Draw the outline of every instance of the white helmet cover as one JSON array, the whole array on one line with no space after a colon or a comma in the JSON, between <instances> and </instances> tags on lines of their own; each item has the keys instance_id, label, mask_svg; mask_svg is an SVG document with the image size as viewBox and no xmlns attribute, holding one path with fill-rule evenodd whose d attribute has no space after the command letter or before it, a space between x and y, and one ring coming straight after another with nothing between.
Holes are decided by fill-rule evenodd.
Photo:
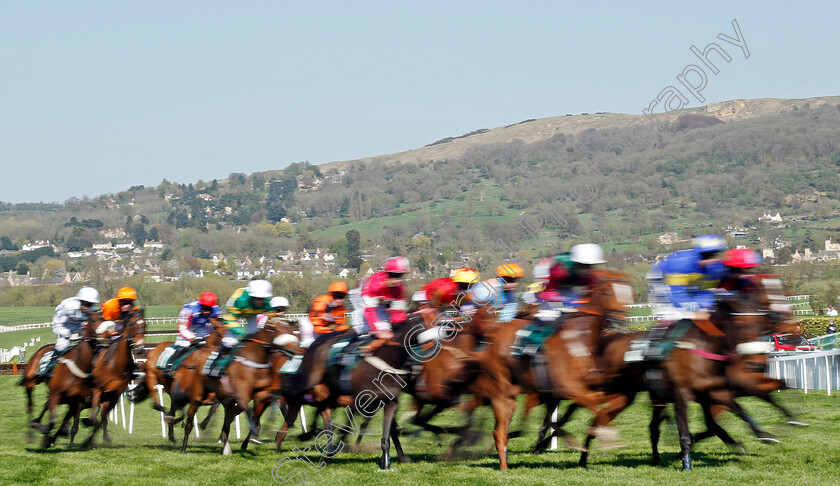
<instances>
[{"instance_id":1,"label":"white helmet cover","mask_svg":"<svg viewBox=\"0 0 840 486\"><path fill-rule=\"evenodd\" d=\"M97 290L92 287L87 287L87 286L79 289L75 297L81 301L93 303L99 303L99 294Z\"/></svg>"},{"instance_id":2,"label":"white helmet cover","mask_svg":"<svg viewBox=\"0 0 840 486\"><path fill-rule=\"evenodd\" d=\"M274 308L281 307L287 307L289 306L289 302L287 298L279 296L272 298L269 303L270 307Z\"/></svg>"},{"instance_id":3,"label":"white helmet cover","mask_svg":"<svg viewBox=\"0 0 840 486\"><path fill-rule=\"evenodd\" d=\"M571 248L570 257L571 261L581 264L587 264L592 265L605 263L604 254L600 245L592 243L577 244Z\"/></svg>"},{"instance_id":4,"label":"white helmet cover","mask_svg":"<svg viewBox=\"0 0 840 486\"><path fill-rule=\"evenodd\" d=\"M246 287L246 291L248 292L249 296L257 298L271 298L273 293L273 288L270 282L263 280L255 280L248 283Z\"/></svg>"}]
</instances>

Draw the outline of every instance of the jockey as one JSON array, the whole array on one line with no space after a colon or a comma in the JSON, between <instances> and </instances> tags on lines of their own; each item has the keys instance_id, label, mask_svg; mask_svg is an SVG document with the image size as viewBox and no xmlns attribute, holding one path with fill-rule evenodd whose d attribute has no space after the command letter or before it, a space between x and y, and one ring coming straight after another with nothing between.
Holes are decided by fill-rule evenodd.
<instances>
[{"instance_id":1,"label":"jockey","mask_svg":"<svg viewBox=\"0 0 840 486\"><path fill-rule=\"evenodd\" d=\"M137 294L136 290L130 287L124 287L118 290L116 297L105 302L102 306L104 319L115 322L115 327L114 331L117 333L121 332L123 326L123 322L137 307L133 305L137 299Z\"/></svg>"},{"instance_id":2,"label":"jockey","mask_svg":"<svg viewBox=\"0 0 840 486\"><path fill-rule=\"evenodd\" d=\"M456 304L456 300L458 296L458 285L451 278L445 277L433 280L424 285L417 293L422 293L422 302L425 302L429 308L444 310L445 311L452 308Z\"/></svg>"},{"instance_id":3,"label":"jockey","mask_svg":"<svg viewBox=\"0 0 840 486\"><path fill-rule=\"evenodd\" d=\"M541 302L538 296L546 287L549 277L549 272L552 261L551 259L544 258L534 265L532 273L535 281L527 286L525 291L522 296L523 300L526 304L536 304Z\"/></svg>"},{"instance_id":4,"label":"jockey","mask_svg":"<svg viewBox=\"0 0 840 486\"><path fill-rule=\"evenodd\" d=\"M225 361L223 357L239 344L241 339L247 335L252 334L257 331L257 319L259 315L273 310L269 304L269 300L272 296L273 290L271 283L265 280L253 280L244 288L238 288L227 302L227 312L223 317L228 327L228 331L222 340L222 344L212 366L208 371L208 376L219 376L222 370L216 365ZM242 327L239 323L240 318L246 319L246 326Z\"/></svg>"},{"instance_id":5,"label":"jockey","mask_svg":"<svg viewBox=\"0 0 840 486\"><path fill-rule=\"evenodd\" d=\"M167 372L176 369L182 358L191 346L201 345L214 329L210 319L220 317L221 311L217 303L217 296L211 292L205 292L200 295L198 300L185 304L180 312L178 322L178 336L174 344L176 351L169 360L171 364Z\"/></svg>"},{"instance_id":6,"label":"jockey","mask_svg":"<svg viewBox=\"0 0 840 486\"><path fill-rule=\"evenodd\" d=\"M593 282L593 269L594 265L605 263L603 251L599 244L587 243L573 246L570 252L557 255L549 269L548 281L545 290L538 294L538 298L545 302L559 302L568 307L577 307L584 303L582 292L588 290Z\"/></svg>"},{"instance_id":7,"label":"jockey","mask_svg":"<svg viewBox=\"0 0 840 486\"><path fill-rule=\"evenodd\" d=\"M277 296L272 298L269 302L269 305L273 310L259 315L257 319L257 329L263 329L268 321L274 318L283 319L286 311L289 305L289 301L284 297Z\"/></svg>"},{"instance_id":8,"label":"jockey","mask_svg":"<svg viewBox=\"0 0 840 486\"><path fill-rule=\"evenodd\" d=\"M42 358L42 365L38 373L42 376L47 376L55 365L60 355L67 349L71 342L81 338L81 333L88 319L94 313L93 306L99 302L99 292L91 287L82 287L77 293L75 297L71 297L64 300L56 307L52 323L53 332L57 335L56 343L53 349Z\"/></svg>"},{"instance_id":9,"label":"jockey","mask_svg":"<svg viewBox=\"0 0 840 486\"><path fill-rule=\"evenodd\" d=\"M674 252L666 259L655 265L648 274L648 279L651 283L651 294L657 301L656 315L658 320L677 321L683 318L695 318L707 319L715 303L715 295L714 290L725 273L725 268L716 255L726 248L725 241L718 235L704 235L694 238L693 249Z\"/></svg>"},{"instance_id":10,"label":"jockey","mask_svg":"<svg viewBox=\"0 0 840 486\"><path fill-rule=\"evenodd\" d=\"M362 286L361 294L363 305L363 318L365 326L364 331L370 332L380 340L384 341L395 337L391 325L405 322L407 318L406 312L408 305L402 280L405 274L409 272L410 264L406 257L392 257L383 264L383 271L375 273L365 280Z\"/></svg>"},{"instance_id":11,"label":"jockey","mask_svg":"<svg viewBox=\"0 0 840 486\"><path fill-rule=\"evenodd\" d=\"M474 269L467 267L463 267L453 271L452 280L458 285L458 299L455 305L461 313L471 316L476 312L479 306L474 299L473 292L480 281L479 273Z\"/></svg>"},{"instance_id":12,"label":"jockey","mask_svg":"<svg viewBox=\"0 0 840 486\"><path fill-rule=\"evenodd\" d=\"M723 256L722 262L726 269L726 274L721 280L719 287L732 292L738 292L744 290L749 287L749 277L752 273L752 269L759 267L762 263L761 257L756 251L746 248L728 249Z\"/></svg>"},{"instance_id":13,"label":"jockey","mask_svg":"<svg viewBox=\"0 0 840 486\"><path fill-rule=\"evenodd\" d=\"M496 268L497 277L483 281L473 287L471 291L472 301L482 304L488 304L500 310L498 318L499 322L510 322L516 317L518 304L515 293L519 280L524 276L524 272L520 265L513 263L507 263Z\"/></svg>"},{"instance_id":14,"label":"jockey","mask_svg":"<svg viewBox=\"0 0 840 486\"><path fill-rule=\"evenodd\" d=\"M314 328L314 334L326 334L334 332L342 332L351 328L346 323L344 300L348 290L346 283L342 281L331 282L328 288L328 293L315 298L308 314L309 320Z\"/></svg>"}]
</instances>

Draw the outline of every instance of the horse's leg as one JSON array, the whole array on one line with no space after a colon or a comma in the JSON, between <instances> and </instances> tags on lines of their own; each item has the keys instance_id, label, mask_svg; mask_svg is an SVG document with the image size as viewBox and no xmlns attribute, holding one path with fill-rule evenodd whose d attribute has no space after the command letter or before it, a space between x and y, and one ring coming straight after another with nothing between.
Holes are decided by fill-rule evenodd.
<instances>
[{"instance_id":1,"label":"horse's leg","mask_svg":"<svg viewBox=\"0 0 840 486\"><path fill-rule=\"evenodd\" d=\"M522 433L532 410L541 404L539 395L533 393L529 393L526 398L523 414L520 420L517 430L509 432L509 438L518 438ZM541 438L542 437L538 431L538 443ZM544 433L543 428L539 429Z\"/></svg>"},{"instance_id":2,"label":"horse's leg","mask_svg":"<svg viewBox=\"0 0 840 486\"><path fill-rule=\"evenodd\" d=\"M654 404L651 421L649 425L650 436L652 451L652 465L656 466L660 466L660 457L658 448L658 444L660 435L660 426L664 416L665 406L664 404L660 405Z\"/></svg>"},{"instance_id":3,"label":"horse's leg","mask_svg":"<svg viewBox=\"0 0 840 486\"><path fill-rule=\"evenodd\" d=\"M719 438L736 453L742 454L746 452L743 447L728 434L714 419L714 415L713 404L712 406L706 398L700 403L703 410L705 423L707 427L707 432L713 434ZM697 442L696 435L693 443ZM722 410L720 407L718 410Z\"/></svg>"},{"instance_id":4,"label":"horse's leg","mask_svg":"<svg viewBox=\"0 0 840 486\"><path fill-rule=\"evenodd\" d=\"M504 470L508 469L507 453L508 431L510 422L516 407L516 400L508 396L497 396L491 399L491 405L493 409L496 420L494 431L494 440L500 462L500 470Z\"/></svg>"},{"instance_id":5,"label":"horse's leg","mask_svg":"<svg viewBox=\"0 0 840 486\"><path fill-rule=\"evenodd\" d=\"M52 443L49 435L53 427L55 418L55 412L58 405L59 399L58 393L51 391L47 401L47 406L49 410L49 422L44 425L39 424L33 425L36 428L45 436L41 445L45 448L51 447Z\"/></svg>"},{"instance_id":6,"label":"horse's leg","mask_svg":"<svg viewBox=\"0 0 840 486\"><path fill-rule=\"evenodd\" d=\"M253 411L256 424L257 428L260 429L260 423L261 417L264 412L268 406L271 402L271 400L261 400L257 402L255 398L255 403ZM257 444L263 444L259 439L259 435L255 435L249 431L240 449L244 452L247 448L247 444L252 441Z\"/></svg>"},{"instance_id":7,"label":"horse's leg","mask_svg":"<svg viewBox=\"0 0 840 486\"><path fill-rule=\"evenodd\" d=\"M72 418L75 409L78 405L72 402L68 405L68 409L63 418L60 426L56 430L51 439L54 444L58 436L65 435L69 435L68 427L70 419Z\"/></svg>"},{"instance_id":8,"label":"horse's leg","mask_svg":"<svg viewBox=\"0 0 840 486\"><path fill-rule=\"evenodd\" d=\"M24 375L24 383L27 402L27 418L29 425L35 422L39 423L46 410L45 406L36 422L32 418L33 402L33 398L34 380L26 379L26 375ZM33 427L28 427L26 438L27 442L32 442L34 439Z\"/></svg>"},{"instance_id":9,"label":"horse's leg","mask_svg":"<svg viewBox=\"0 0 840 486\"><path fill-rule=\"evenodd\" d=\"M797 418L790 410L783 406L774 399L772 393L764 391L764 392L756 394L755 396L772 405L784 414L787 420L787 425L802 426L808 426L809 424Z\"/></svg>"},{"instance_id":10,"label":"horse's leg","mask_svg":"<svg viewBox=\"0 0 840 486\"><path fill-rule=\"evenodd\" d=\"M443 427L432 425L428 423L430 420L449 407L450 404L437 402L431 412L424 414L422 412L422 408L418 410L418 412L412 420L412 423L436 435L439 435L445 433L457 433L463 427ZM421 407L426 404L424 402Z\"/></svg>"},{"instance_id":11,"label":"horse's leg","mask_svg":"<svg viewBox=\"0 0 840 486\"><path fill-rule=\"evenodd\" d=\"M368 429L368 426L372 419L372 417L366 417L360 427L359 433L357 437L356 441L351 449L351 450L355 451L359 450L362 439L367 433Z\"/></svg>"},{"instance_id":12,"label":"horse's leg","mask_svg":"<svg viewBox=\"0 0 840 486\"><path fill-rule=\"evenodd\" d=\"M596 424L611 424L615 417L632 404L636 395L635 390L627 393L618 393L611 395L612 399L608 400L608 404L599 410L593 420L593 424L586 438L578 465L580 467L587 467L589 450L592 441L596 436L590 432L597 430Z\"/></svg>"},{"instance_id":13,"label":"horse's leg","mask_svg":"<svg viewBox=\"0 0 840 486\"><path fill-rule=\"evenodd\" d=\"M692 440L688 425L688 402L685 394L679 390L674 390L675 400L674 406L675 410L675 418L679 435L682 466L683 470L687 471L692 469L691 458L690 454L691 450Z\"/></svg>"},{"instance_id":14,"label":"horse's leg","mask_svg":"<svg viewBox=\"0 0 840 486\"><path fill-rule=\"evenodd\" d=\"M110 444L112 440L108 432L109 421L108 417L112 409L116 408L116 401L113 399L109 399L102 408L101 415L103 441Z\"/></svg>"},{"instance_id":15,"label":"horse's leg","mask_svg":"<svg viewBox=\"0 0 840 486\"><path fill-rule=\"evenodd\" d=\"M87 427L96 426L96 416L99 410L100 405L102 392L98 389L94 389L92 392L92 397L91 410L90 414L87 418L82 420L82 424Z\"/></svg>"},{"instance_id":16,"label":"horse's leg","mask_svg":"<svg viewBox=\"0 0 840 486\"><path fill-rule=\"evenodd\" d=\"M219 400L214 400L208 413L204 420L200 422L199 426L200 430L205 431L208 426L210 421L215 414L220 404Z\"/></svg>"},{"instance_id":17,"label":"horse's leg","mask_svg":"<svg viewBox=\"0 0 840 486\"><path fill-rule=\"evenodd\" d=\"M780 442L774 435L761 429L753 418L747 414L743 408L732 398L731 393L726 390L716 390L710 393L712 400L725 406L745 422L750 427L754 434L759 440L776 443Z\"/></svg>"},{"instance_id":18,"label":"horse's leg","mask_svg":"<svg viewBox=\"0 0 840 486\"><path fill-rule=\"evenodd\" d=\"M381 441L382 454L380 461L380 470L389 470L391 466L390 449L390 440L392 428L392 422L394 422L399 403L395 399L386 403L384 407L383 426L383 435Z\"/></svg>"},{"instance_id":19,"label":"horse's leg","mask_svg":"<svg viewBox=\"0 0 840 486\"><path fill-rule=\"evenodd\" d=\"M412 461L404 454L399 440L399 436L401 433L401 428L397 422L396 415L392 421L391 428L391 438L393 442L398 455L398 461L401 463L409 463Z\"/></svg>"},{"instance_id":20,"label":"horse's leg","mask_svg":"<svg viewBox=\"0 0 840 486\"><path fill-rule=\"evenodd\" d=\"M286 437L289 428L294 425L301 406L300 402L294 400L288 402L288 412L284 414L284 423L278 431L275 438L276 450L279 454L281 450L282 444Z\"/></svg>"},{"instance_id":21,"label":"horse's leg","mask_svg":"<svg viewBox=\"0 0 840 486\"><path fill-rule=\"evenodd\" d=\"M78 432L80 423L80 417L82 410L81 404L75 409L73 419L73 424L70 430L70 445L72 445L74 441L75 437Z\"/></svg>"},{"instance_id":22,"label":"horse's leg","mask_svg":"<svg viewBox=\"0 0 840 486\"><path fill-rule=\"evenodd\" d=\"M232 455L232 451L229 439L230 425L236 416L240 413L236 404L224 405L225 414L220 438L223 445L222 454L226 456ZM189 421L193 421L191 417Z\"/></svg>"},{"instance_id":23,"label":"horse's leg","mask_svg":"<svg viewBox=\"0 0 840 486\"><path fill-rule=\"evenodd\" d=\"M181 453L185 453L190 435L192 431L193 427L194 417L197 411L198 407L198 403L191 401L188 409L186 415L187 419L185 423L185 427L184 438L182 444Z\"/></svg>"}]
</instances>

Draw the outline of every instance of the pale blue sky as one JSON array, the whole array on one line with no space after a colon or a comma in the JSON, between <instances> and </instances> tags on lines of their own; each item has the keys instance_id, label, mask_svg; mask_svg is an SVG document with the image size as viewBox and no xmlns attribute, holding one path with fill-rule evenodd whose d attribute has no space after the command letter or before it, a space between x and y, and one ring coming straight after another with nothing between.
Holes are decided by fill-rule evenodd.
<instances>
[{"instance_id":1,"label":"pale blue sky","mask_svg":"<svg viewBox=\"0 0 840 486\"><path fill-rule=\"evenodd\" d=\"M674 77L688 64L699 62L688 49L716 41L732 56L702 91L708 102L761 97L793 98L838 95L839 9L837 2L695 2L688 8L669 2L636 4L602 2L507 2L63 2L5 2L0 5L0 156L6 175L0 184L0 201L57 201L123 190L134 184L157 185L163 178L184 183L225 177L230 173L277 169L302 160L321 163L403 151L480 128L493 128L527 119L596 111L639 113L666 85L678 85ZM736 18L751 54L747 60L736 46L715 39L719 33L735 36L730 22Z\"/></svg>"}]
</instances>

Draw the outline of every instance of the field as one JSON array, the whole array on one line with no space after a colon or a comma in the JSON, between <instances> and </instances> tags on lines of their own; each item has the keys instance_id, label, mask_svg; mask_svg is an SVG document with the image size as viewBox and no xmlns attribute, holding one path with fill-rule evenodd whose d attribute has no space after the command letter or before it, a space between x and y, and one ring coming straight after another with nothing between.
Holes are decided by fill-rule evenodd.
<instances>
[{"instance_id":1,"label":"field","mask_svg":"<svg viewBox=\"0 0 840 486\"><path fill-rule=\"evenodd\" d=\"M2 307L0 311L0 324L11 326L25 324L51 322L54 311L54 307ZM0 348L8 349L14 346L23 344L34 338L41 337L41 344L36 343L35 349L41 345L55 342L55 335L50 328L40 328L4 333L0 333ZM148 317L176 317L180 308L177 306L146 306L145 310ZM166 326L171 329L175 326ZM27 348L27 353L32 352Z\"/></svg>"},{"instance_id":2,"label":"field","mask_svg":"<svg viewBox=\"0 0 840 486\"><path fill-rule=\"evenodd\" d=\"M770 431L777 434L783 442L773 446L756 442L743 424L731 415L721 418L722 425L748 448L748 455L736 456L715 439L698 444L694 453L694 472L680 472L675 428L672 422L665 422L660 445L664 466L651 467L647 426L650 412L645 395L616 420L627 447L605 451L594 447L588 470L577 469L577 453L565 449L541 455L529 454L539 418L533 418L527 423L524 437L510 440L509 451L511 471L499 472L496 454L490 455L492 420L490 409L480 409L477 423L484 436L457 461L445 462L440 456L454 437L425 434L403 438L404 449L414 462L410 464L394 464L392 472L378 472L378 437L370 436L363 441L364 453L341 452L333 463L316 472L295 461L278 467L279 476L292 473L296 467L307 471L308 484L412 484L462 485L467 484L587 484L610 485L643 484L838 484L837 453L832 447L840 442L840 398L796 391L780 392L780 399L813 425L795 429L784 425L782 417L768 405L746 398L741 402ZM113 444L85 451L69 446L63 437L51 450L41 450L38 443L26 443L23 390L15 386L16 377L2 376L0 380L0 433L5 440L0 445L0 463L4 464L0 484L56 483L134 484L272 484L272 469L279 460L290 457L293 446L305 452L312 443L300 443L296 438L299 428L293 430L282 454L276 454L270 444L253 446L243 454L235 444L233 457L223 457L215 440L222 417L215 418L200 440L192 436L186 455L160 437L159 415L152 411L148 402L137 405L134 436L112 424ZM270 440L280 423L280 414L267 412L261 438ZM577 438L582 436L588 423L587 413L579 412L568 429ZM459 423L461 416L451 410L435 422L441 424ZM699 408L693 407L692 430L700 430ZM313 447L301 455L318 464L319 458ZM89 432L83 428L78 437L85 439ZM41 401L45 393L42 389L37 395ZM518 411L513 424L520 423ZM377 433L382 427L374 421ZM347 421L341 412L339 421ZM414 428L406 426L405 434Z\"/></svg>"}]
</instances>

